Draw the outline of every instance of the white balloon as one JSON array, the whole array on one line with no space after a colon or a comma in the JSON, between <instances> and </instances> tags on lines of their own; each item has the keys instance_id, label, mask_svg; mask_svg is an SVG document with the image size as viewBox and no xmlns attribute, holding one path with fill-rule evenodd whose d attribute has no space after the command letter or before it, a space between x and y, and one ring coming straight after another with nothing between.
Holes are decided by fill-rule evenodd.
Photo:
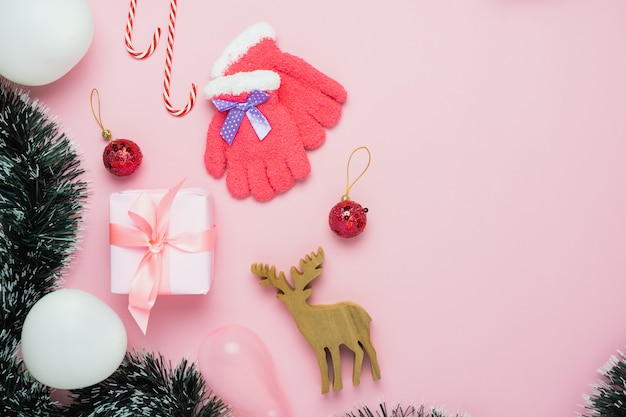
<instances>
[{"instance_id":1,"label":"white balloon","mask_svg":"<svg viewBox=\"0 0 626 417\"><path fill-rule=\"evenodd\" d=\"M0 0L0 75L16 83L29 86L37 86L47 84L57 80L67 73L80 61L87 51L92 41L94 29L92 13L86 0Z\"/></svg>"},{"instance_id":2,"label":"white balloon","mask_svg":"<svg viewBox=\"0 0 626 417\"><path fill-rule=\"evenodd\" d=\"M46 295L39 300L28 313L24 323L21 338L22 357L27 369L36 380L53 388L66 389L76 389L92 385L105 379L115 371L123 360L127 347L127 335L123 323L117 314L99 298L85 291L74 289L61 289Z\"/></svg>"}]
</instances>

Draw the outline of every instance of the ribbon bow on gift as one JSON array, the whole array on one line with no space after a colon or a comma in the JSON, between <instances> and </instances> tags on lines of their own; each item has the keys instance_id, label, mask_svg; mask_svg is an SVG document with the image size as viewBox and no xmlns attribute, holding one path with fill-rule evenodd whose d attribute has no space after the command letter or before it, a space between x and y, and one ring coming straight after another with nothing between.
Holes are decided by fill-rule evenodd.
<instances>
[{"instance_id":1,"label":"ribbon bow on gift","mask_svg":"<svg viewBox=\"0 0 626 417\"><path fill-rule=\"evenodd\" d=\"M144 334L146 333L150 311L154 305L160 288L169 286L169 253L170 247L183 251L193 253L213 250L215 239L215 227L207 230L184 232L174 236L169 236L169 226L170 212L173 201L183 182L163 195L151 192L142 193L127 214L137 227L130 227L122 224L110 223L110 241L111 245L138 247L145 247L147 250L140 262L132 281L129 293L129 310Z\"/></svg>"},{"instance_id":2,"label":"ribbon bow on gift","mask_svg":"<svg viewBox=\"0 0 626 417\"><path fill-rule=\"evenodd\" d=\"M263 140L272 129L267 119L256 106L266 102L270 97L268 93L258 90L254 90L248 97L246 102L240 102L218 99L211 100L220 112L228 111L226 118L220 131L222 138L230 145L231 145L238 131L244 116L246 115L256 133L259 140Z\"/></svg>"}]
</instances>

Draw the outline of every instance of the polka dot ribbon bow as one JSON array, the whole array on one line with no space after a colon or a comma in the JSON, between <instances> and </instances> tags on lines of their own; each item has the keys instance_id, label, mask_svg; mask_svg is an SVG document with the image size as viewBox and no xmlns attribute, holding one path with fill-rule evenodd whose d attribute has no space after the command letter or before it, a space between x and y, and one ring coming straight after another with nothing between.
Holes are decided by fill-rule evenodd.
<instances>
[{"instance_id":1,"label":"polka dot ribbon bow","mask_svg":"<svg viewBox=\"0 0 626 417\"><path fill-rule=\"evenodd\" d=\"M270 131L271 127L267 119L256 106L266 102L270 97L268 93L258 90L253 90L245 102L240 102L218 99L213 99L212 102L220 112L228 111L226 118L220 131L222 138L231 146L242 122L244 115L246 115L260 141L264 139Z\"/></svg>"}]
</instances>

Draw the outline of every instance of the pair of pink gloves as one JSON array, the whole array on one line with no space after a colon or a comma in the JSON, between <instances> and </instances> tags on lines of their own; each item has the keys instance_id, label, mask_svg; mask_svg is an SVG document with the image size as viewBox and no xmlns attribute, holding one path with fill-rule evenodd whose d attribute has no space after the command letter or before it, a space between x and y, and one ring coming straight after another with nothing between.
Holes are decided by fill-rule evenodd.
<instances>
[{"instance_id":1,"label":"pair of pink gloves","mask_svg":"<svg viewBox=\"0 0 626 417\"><path fill-rule=\"evenodd\" d=\"M257 23L244 31L230 43L215 63L211 72L212 79L204 88L204 95L213 102L218 110L213 117L208 129L204 159L207 170L213 176L219 179L226 171L226 183L229 191L235 198L244 198L250 195L260 201L270 200L277 194L289 190L296 180L306 178L311 169L306 150L317 148L325 141L325 129L338 123L347 94L343 86L319 71L301 58L281 51L276 44L274 28L266 23Z\"/></svg>"}]
</instances>

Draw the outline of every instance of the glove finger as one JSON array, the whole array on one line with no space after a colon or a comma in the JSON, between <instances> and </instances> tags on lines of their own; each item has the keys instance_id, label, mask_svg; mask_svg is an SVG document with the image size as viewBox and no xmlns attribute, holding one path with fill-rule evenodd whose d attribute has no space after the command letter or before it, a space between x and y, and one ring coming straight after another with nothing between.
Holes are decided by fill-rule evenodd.
<instances>
[{"instance_id":1,"label":"glove finger","mask_svg":"<svg viewBox=\"0 0 626 417\"><path fill-rule=\"evenodd\" d=\"M268 180L267 169L265 162L257 159L256 159L249 162L248 169L248 179L252 196L259 201L266 201L270 200L275 196L276 192Z\"/></svg>"},{"instance_id":2,"label":"glove finger","mask_svg":"<svg viewBox=\"0 0 626 417\"><path fill-rule=\"evenodd\" d=\"M276 69L295 78L308 85L314 87L319 91L332 98L339 103L344 103L347 98L347 92L343 86L338 82L325 74L300 57L284 52Z\"/></svg>"},{"instance_id":3,"label":"glove finger","mask_svg":"<svg viewBox=\"0 0 626 417\"><path fill-rule=\"evenodd\" d=\"M310 165L303 142L303 138L300 134L300 126L298 126L298 122L281 102L275 109L276 122L280 120L280 124L276 123L276 130L266 143L279 152L272 155L270 159L279 161L280 165L288 167L291 172L291 177L297 179L304 179L310 172Z\"/></svg>"},{"instance_id":4,"label":"glove finger","mask_svg":"<svg viewBox=\"0 0 626 417\"><path fill-rule=\"evenodd\" d=\"M298 179L304 179L310 174L311 168L309 160L304 149L302 149L292 153L288 156L287 164L292 174L293 178Z\"/></svg>"},{"instance_id":5,"label":"glove finger","mask_svg":"<svg viewBox=\"0 0 626 417\"><path fill-rule=\"evenodd\" d=\"M324 127L331 127L337 124L341 118L342 110L342 104L312 86L305 84L290 76L285 75L281 77L281 86L279 90L280 101L292 112L300 114L304 113L310 115Z\"/></svg>"},{"instance_id":6,"label":"glove finger","mask_svg":"<svg viewBox=\"0 0 626 417\"><path fill-rule=\"evenodd\" d=\"M307 114L302 115L300 114L292 114L296 124L298 132L302 142L303 147L308 150L315 149L322 145L325 141L326 137L326 131L323 126L318 123L313 117Z\"/></svg>"},{"instance_id":7,"label":"glove finger","mask_svg":"<svg viewBox=\"0 0 626 417\"><path fill-rule=\"evenodd\" d=\"M284 160L275 160L268 162L267 173L268 178L271 185L274 190L278 193L282 193L290 189L294 184L294 180L293 175L291 171Z\"/></svg>"},{"instance_id":8,"label":"glove finger","mask_svg":"<svg viewBox=\"0 0 626 417\"><path fill-rule=\"evenodd\" d=\"M250 195L250 186L248 180L248 174L245 168L242 164L229 164L228 169L226 175L226 182L227 188L233 197L237 198L242 199Z\"/></svg>"},{"instance_id":9,"label":"glove finger","mask_svg":"<svg viewBox=\"0 0 626 417\"><path fill-rule=\"evenodd\" d=\"M219 133L220 128L223 122L224 117L218 112L213 118L209 126L207 133L206 144L204 158L205 166L209 174L214 177L217 178L221 177L226 169L226 143L222 138Z\"/></svg>"}]
</instances>

